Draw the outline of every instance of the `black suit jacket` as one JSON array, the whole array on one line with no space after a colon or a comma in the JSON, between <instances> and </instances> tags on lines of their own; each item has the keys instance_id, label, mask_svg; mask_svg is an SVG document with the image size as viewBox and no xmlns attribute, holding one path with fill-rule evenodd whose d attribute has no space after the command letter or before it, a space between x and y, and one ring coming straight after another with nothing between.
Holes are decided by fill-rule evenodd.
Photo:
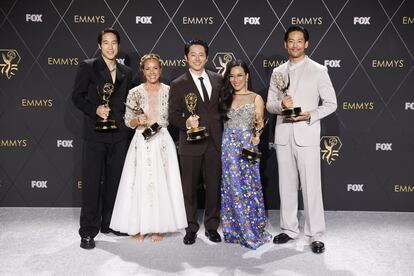
<instances>
[{"instance_id":1,"label":"black suit jacket","mask_svg":"<svg viewBox=\"0 0 414 276\"><path fill-rule=\"evenodd\" d=\"M132 132L130 128L126 127L124 123L125 105L126 98L132 85L131 81L132 75L130 68L117 62L116 69L116 77L115 84L112 80L109 70L102 57L85 60L81 62L76 76L72 95L72 99L76 107L80 109L84 114L83 138L90 141L99 142L111 143L119 141L123 139L129 139ZM112 83L114 86L114 91L109 100L110 113L109 118L115 120L118 129L107 133L95 131L95 124L97 120L102 119L96 113L97 107L102 104L102 100L98 95L98 89L101 90L105 83Z\"/></svg>"},{"instance_id":2,"label":"black suit jacket","mask_svg":"<svg viewBox=\"0 0 414 276\"><path fill-rule=\"evenodd\" d=\"M182 155L198 156L204 153L208 145L209 139L212 139L217 150L220 151L223 126L219 110L219 105L220 91L222 84L222 76L214 72L206 70L206 72L209 77L212 87L212 92L209 104L204 103L189 71L188 71L171 82L170 88L169 105L169 123L175 126L179 129L179 147L178 152ZM206 139L193 142L186 142L187 135L186 120L191 114L186 107L185 96L189 93L195 93L197 96L197 105L194 113L200 117L199 124L201 126L205 126L210 136Z\"/></svg>"}]
</instances>

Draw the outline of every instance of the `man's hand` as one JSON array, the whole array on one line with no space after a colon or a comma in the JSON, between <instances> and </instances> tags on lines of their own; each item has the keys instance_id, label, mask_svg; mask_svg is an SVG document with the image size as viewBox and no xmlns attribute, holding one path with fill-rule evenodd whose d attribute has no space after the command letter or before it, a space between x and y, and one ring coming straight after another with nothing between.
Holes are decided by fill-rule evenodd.
<instances>
[{"instance_id":1,"label":"man's hand","mask_svg":"<svg viewBox=\"0 0 414 276\"><path fill-rule=\"evenodd\" d=\"M105 105L99 105L96 110L96 113L97 115L105 120L108 118L110 110L112 110L108 107L103 106Z\"/></svg>"},{"instance_id":2,"label":"man's hand","mask_svg":"<svg viewBox=\"0 0 414 276\"><path fill-rule=\"evenodd\" d=\"M288 108L292 108L293 106L293 101L292 97L288 95L288 96L283 97L282 101L281 105L282 103L282 108L284 109Z\"/></svg>"},{"instance_id":3,"label":"man's hand","mask_svg":"<svg viewBox=\"0 0 414 276\"><path fill-rule=\"evenodd\" d=\"M199 125L199 116L197 115L192 115L186 120L186 124L187 128L197 128Z\"/></svg>"},{"instance_id":4,"label":"man's hand","mask_svg":"<svg viewBox=\"0 0 414 276\"><path fill-rule=\"evenodd\" d=\"M309 121L310 119L310 113L308 112L301 112L299 116L287 118L283 119L287 122L294 122L305 121Z\"/></svg>"}]
</instances>

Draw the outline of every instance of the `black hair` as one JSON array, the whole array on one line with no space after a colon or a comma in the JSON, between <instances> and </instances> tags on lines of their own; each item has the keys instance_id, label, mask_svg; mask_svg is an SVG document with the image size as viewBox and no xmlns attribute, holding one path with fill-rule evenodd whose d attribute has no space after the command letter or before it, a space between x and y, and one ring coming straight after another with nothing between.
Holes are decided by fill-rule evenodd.
<instances>
[{"instance_id":1,"label":"black hair","mask_svg":"<svg viewBox=\"0 0 414 276\"><path fill-rule=\"evenodd\" d=\"M203 46L207 57L208 55L209 49L208 44L204 41L198 39L196 40L192 40L188 41L185 45L185 56L187 56L189 52L191 46L194 45L199 45Z\"/></svg>"},{"instance_id":2,"label":"black hair","mask_svg":"<svg viewBox=\"0 0 414 276\"><path fill-rule=\"evenodd\" d=\"M99 34L97 40L98 40L98 44L101 45L102 41L102 39L103 35L107 33L111 33L115 35L117 39L118 45L120 44L120 37L119 32L112 28L106 28L102 30Z\"/></svg>"},{"instance_id":3,"label":"black hair","mask_svg":"<svg viewBox=\"0 0 414 276\"><path fill-rule=\"evenodd\" d=\"M302 26L298 25L291 25L287 30L285 33L284 37L284 41L287 42L289 35L291 32L298 31L303 33L305 41L306 43L309 39L309 34L307 30L307 29Z\"/></svg>"},{"instance_id":4,"label":"black hair","mask_svg":"<svg viewBox=\"0 0 414 276\"><path fill-rule=\"evenodd\" d=\"M226 69L223 80L223 84L220 93L220 99L219 110L221 114L222 120L227 121L228 119L227 114L230 110L233 98L234 89L230 82L230 73L232 68L238 66L242 67L245 73L249 75L247 86L248 91L252 89L250 73L248 65L243 61L241 59L237 59L229 62L226 66Z\"/></svg>"}]
</instances>

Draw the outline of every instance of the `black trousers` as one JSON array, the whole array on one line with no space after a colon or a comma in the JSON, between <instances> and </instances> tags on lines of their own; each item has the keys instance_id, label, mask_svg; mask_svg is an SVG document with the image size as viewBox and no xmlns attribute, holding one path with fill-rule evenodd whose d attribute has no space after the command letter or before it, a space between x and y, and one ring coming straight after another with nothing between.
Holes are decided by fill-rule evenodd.
<instances>
[{"instance_id":1,"label":"black trousers","mask_svg":"<svg viewBox=\"0 0 414 276\"><path fill-rule=\"evenodd\" d=\"M111 217L121 175L130 140L125 139L115 143L108 143L84 141L83 149L82 170L82 202L80 218L80 226L79 233L82 238L88 236L95 237L99 232L100 228L109 228Z\"/></svg>"},{"instance_id":2,"label":"black trousers","mask_svg":"<svg viewBox=\"0 0 414 276\"><path fill-rule=\"evenodd\" d=\"M188 225L185 231L198 232L199 226L197 219L197 190L201 174L204 181L205 187L205 206L204 225L206 230L217 230L220 222L220 199L221 177L221 156L220 152L216 150L212 143L209 143L207 150L202 156L192 156L180 155L182 183L185 206Z\"/></svg>"}]
</instances>

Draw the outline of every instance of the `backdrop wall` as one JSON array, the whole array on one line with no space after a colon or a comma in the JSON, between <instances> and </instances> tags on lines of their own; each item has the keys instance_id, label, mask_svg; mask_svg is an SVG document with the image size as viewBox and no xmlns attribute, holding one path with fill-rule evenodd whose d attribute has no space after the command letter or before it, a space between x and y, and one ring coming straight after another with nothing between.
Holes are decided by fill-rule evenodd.
<instances>
[{"instance_id":1,"label":"backdrop wall","mask_svg":"<svg viewBox=\"0 0 414 276\"><path fill-rule=\"evenodd\" d=\"M223 1L213 0L99 0L90 1L68 0L1 0L0 8L0 206L80 206L81 184L80 169L82 140L80 139L81 113L71 104L71 94L75 74L80 61L97 54L97 33L105 27L112 26L121 32L121 50L120 61L130 66L139 78L138 61L142 53L157 52L163 59L163 80L167 83L185 71L184 42L199 37L210 44L208 68L223 72L223 64L234 58L244 59L250 66L254 89L266 99L268 86L272 69L287 60L282 35L290 24L301 24L310 30L310 45L306 53L313 59L327 66L338 97L338 111L322 121L321 155L325 208L331 210L414 211L414 130L413 126L414 112L413 88L414 84L414 0L256 0ZM273 116L261 145L264 156L262 163L262 177L267 208L279 209L276 155L272 147L274 120Z\"/></svg>"}]
</instances>

